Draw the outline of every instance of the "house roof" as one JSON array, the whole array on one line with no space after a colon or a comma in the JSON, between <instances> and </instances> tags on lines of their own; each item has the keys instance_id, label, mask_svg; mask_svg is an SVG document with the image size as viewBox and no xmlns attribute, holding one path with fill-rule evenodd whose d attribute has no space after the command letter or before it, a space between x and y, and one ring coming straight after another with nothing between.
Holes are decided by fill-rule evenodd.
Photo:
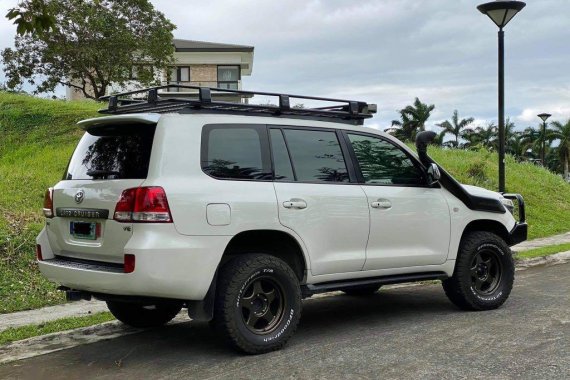
<instances>
[{"instance_id":1,"label":"house roof","mask_svg":"<svg viewBox=\"0 0 570 380\"><path fill-rule=\"evenodd\" d=\"M178 39L174 39L175 50L178 52L254 52L254 47L252 46L229 44L190 40Z\"/></svg>"}]
</instances>

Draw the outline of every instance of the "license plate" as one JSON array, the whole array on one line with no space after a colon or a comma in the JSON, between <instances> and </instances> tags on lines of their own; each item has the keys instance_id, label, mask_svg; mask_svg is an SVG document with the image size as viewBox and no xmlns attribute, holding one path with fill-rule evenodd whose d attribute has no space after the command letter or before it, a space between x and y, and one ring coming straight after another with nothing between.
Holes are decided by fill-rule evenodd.
<instances>
[{"instance_id":1,"label":"license plate","mask_svg":"<svg viewBox=\"0 0 570 380\"><path fill-rule=\"evenodd\" d=\"M99 223L93 222L70 222L70 232L71 236L78 239L91 240L96 240L98 237L100 229L99 227Z\"/></svg>"}]
</instances>

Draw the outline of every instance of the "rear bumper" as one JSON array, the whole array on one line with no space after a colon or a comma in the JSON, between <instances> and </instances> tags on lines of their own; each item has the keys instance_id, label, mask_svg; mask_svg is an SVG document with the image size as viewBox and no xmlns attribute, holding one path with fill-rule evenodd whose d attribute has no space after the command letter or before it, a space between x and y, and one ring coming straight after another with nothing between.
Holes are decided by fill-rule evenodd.
<instances>
[{"instance_id":1,"label":"rear bumper","mask_svg":"<svg viewBox=\"0 0 570 380\"><path fill-rule=\"evenodd\" d=\"M172 226L153 226L146 231L137 231L125 247L124 253L135 255L135 270L131 273L122 273L121 269L98 262L80 262L67 260L63 257L54 255L52 251L44 228L36 240L41 245L44 259L38 262L39 268L45 277L67 288L95 293L129 296L168 298L186 300L202 300L207 293L226 245L231 237L221 236L187 236L178 234ZM167 231L169 227L173 231Z\"/></svg>"}]
</instances>

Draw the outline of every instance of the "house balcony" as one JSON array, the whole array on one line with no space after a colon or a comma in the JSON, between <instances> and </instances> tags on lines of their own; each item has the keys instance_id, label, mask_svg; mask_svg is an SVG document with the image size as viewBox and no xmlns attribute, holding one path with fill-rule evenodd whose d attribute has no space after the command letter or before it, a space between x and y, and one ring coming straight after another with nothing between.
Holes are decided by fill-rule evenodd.
<instances>
[{"instance_id":1,"label":"house balcony","mask_svg":"<svg viewBox=\"0 0 570 380\"><path fill-rule=\"evenodd\" d=\"M241 90L241 81L224 82L220 81L163 81L160 85L177 85L192 86L218 88L232 90ZM158 91L159 95L173 97L192 97L197 96L198 92L196 89L182 88L173 87L171 88L162 89ZM242 102L247 98L251 98L253 95L228 93L221 91L212 91L212 96L219 99L234 102Z\"/></svg>"}]
</instances>

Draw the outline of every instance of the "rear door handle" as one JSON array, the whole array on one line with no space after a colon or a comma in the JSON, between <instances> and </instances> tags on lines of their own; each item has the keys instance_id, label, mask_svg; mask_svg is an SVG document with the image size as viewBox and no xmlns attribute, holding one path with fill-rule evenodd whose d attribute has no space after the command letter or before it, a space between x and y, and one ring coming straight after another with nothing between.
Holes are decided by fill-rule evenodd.
<instances>
[{"instance_id":1,"label":"rear door handle","mask_svg":"<svg viewBox=\"0 0 570 380\"><path fill-rule=\"evenodd\" d=\"M302 199L297 198L293 198L288 201L283 202L283 206L284 208L293 209L304 209L307 207L307 203Z\"/></svg>"},{"instance_id":2,"label":"rear door handle","mask_svg":"<svg viewBox=\"0 0 570 380\"><path fill-rule=\"evenodd\" d=\"M390 201L386 199L378 199L378 200L371 203L371 207L381 209L388 209L392 207L392 205Z\"/></svg>"}]
</instances>

